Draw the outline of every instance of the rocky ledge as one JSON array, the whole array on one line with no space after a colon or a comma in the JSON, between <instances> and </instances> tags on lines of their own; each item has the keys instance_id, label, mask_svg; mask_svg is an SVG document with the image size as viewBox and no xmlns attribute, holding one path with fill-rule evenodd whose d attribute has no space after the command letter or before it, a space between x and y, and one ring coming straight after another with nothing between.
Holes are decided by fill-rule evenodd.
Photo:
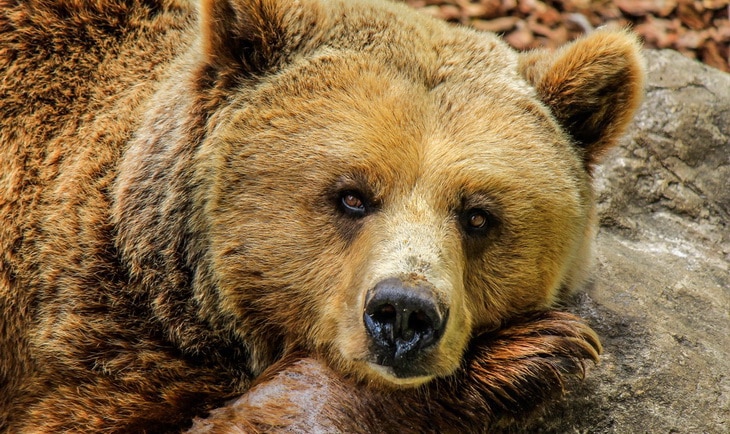
<instances>
[{"instance_id":1,"label":"rocky ledge","mask_svg":"<svg viewBox=\"0 0 730 434\"><path fill-rule=\"evenodd\" d=\"M584 383L572 386L568 395L527 427L515 428L510 432L591 433L730 433L730 75L687 59L676 51L646 51L648 71L647 96L622 146L611 153L596 174L601 226L597 241L594 277L569 308L588 320L601 337L605 350L598 365L590 369Z\"/></svg>"}]
</instances>

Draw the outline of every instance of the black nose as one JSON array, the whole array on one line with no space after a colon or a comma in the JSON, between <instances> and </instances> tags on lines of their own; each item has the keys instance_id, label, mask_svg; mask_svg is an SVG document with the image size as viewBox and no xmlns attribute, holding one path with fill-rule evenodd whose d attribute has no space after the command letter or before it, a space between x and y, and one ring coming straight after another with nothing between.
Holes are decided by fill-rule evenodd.
<instances>
[{"instance_id":1,"label":"black nose","mask_svg":"<svg viewBox=\"0 0 730 434\"><path fill-rule=\"evenodd\" d=\"M391 278L378 283L370 292L366 301L364 316L364 323L371 340L378 364L389 366L400 366L418 357L423 351L438 342L446 325L448 312L436 302L432 286L424 283L416 285L405 285L401 279Z\"/></svg>"}]
</instances>

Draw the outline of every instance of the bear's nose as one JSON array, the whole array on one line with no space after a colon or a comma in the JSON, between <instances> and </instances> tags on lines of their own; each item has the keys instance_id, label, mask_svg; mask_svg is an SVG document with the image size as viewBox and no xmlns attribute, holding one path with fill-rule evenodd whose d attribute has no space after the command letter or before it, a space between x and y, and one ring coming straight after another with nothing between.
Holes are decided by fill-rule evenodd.
<instances>
[{"instance_id":1,"label":"bear's nose","mask_svg":"<svg viewBox=\"0 0 730 434\"><path fill-rule=\"evenodd\" d=\"M370 292L366 300L364 315L365 327L371 339L378 365L401 367L416 359L423 351L438 342L446 325L448 311L437 303L432 286L426 282L406 285L399 278L391 278L380 282Z\"/></svg>"}]
</instances>

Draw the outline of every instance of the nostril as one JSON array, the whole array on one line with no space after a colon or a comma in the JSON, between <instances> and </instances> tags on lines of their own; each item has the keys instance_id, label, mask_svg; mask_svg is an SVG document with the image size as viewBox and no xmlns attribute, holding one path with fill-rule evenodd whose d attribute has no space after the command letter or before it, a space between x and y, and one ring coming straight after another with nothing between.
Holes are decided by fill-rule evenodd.
<instances>
[{"instance_id":1,"label":"nostril","mask_svg":"<svg viewBox=\"0 0 730 434\"><path fill-rule=\"evenodd\" d=\"M396 317L396 311L395 307L391 304L386 303L376 307L373 311L371 315L372 318L377 321L388 322L394 322Z\"/></svg>"},{"instance_id":2,"label":"nostril","mask_svg":"<svg viewBox=\"0 0 730 434\"><path fill-rule=\"evenodd\" d=\"M424 343L427 343L430 336L435 330L433 322L425 312L421 311L415 311L409 314L406 319L408 321L402 331L402 339L405 341L412 341L415 337L419 337Z\"/></svg>"},{"instance_id":3,"label":"nostril","mask_svg":"<svg viewBox=\"0 0 730 434\"><path fill-rule=\"evenodd\" d=\"M424 332L433 330L435 328L432 320L425 312L421 311L414 311L408 318L408 329L417 332Z\"/></svg>"}]
</instances>

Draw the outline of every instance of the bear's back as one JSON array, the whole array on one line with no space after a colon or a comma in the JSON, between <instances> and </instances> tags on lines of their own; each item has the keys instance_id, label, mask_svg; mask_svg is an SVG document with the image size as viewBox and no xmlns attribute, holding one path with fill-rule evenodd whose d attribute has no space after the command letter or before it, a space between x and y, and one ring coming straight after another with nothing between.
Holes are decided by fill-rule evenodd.
<instances>
[{"instance_id":1,"label":"bear's back","mask_svg":"<svg viewBox=\"0 0 730 434\"><path fill-rule=\"evenodd\" d=\"M184 45L184 31L193 19L189 6L174 5L155 8L131 2L92 2L74 1L14 3L2 0L0 6L0 159L0 274L6 280L22 255L25 239L39 240L41 221L65 220L71 208L89 200L87 195L102 191L114 177L114 168L136 125L140 104L153 92L160 65L168 61ZM6 284L0 279L1 295Z\"/></svg>"},{"instance_id":2,"label":"bear's back","mask_svg":"<svg viewBox=\"0 0 730 434\"><path fill-rule=\"evenodd\" d=\"M54 179L62 166L91 146L97 151L102 144L113 145L126 141L134 121L131 115L143 97L150 93L149 84L155 82L157 67L171 58L183 44L181 31L188 28L193 18L189 6L181 5L146 7L134 2L104 2L66 1L38 3L34 2L16 2L2 0L0 4L0 115L2 126L0 133L0 178L0 203L4 206L19 201L27 207L32 200L32 186Z\"/></svg>"},{"instance_id":3,"label":"bear's back","mask_svg":"<svg viewBox=\"0 0 730 434\"><path fill-rule=\"evenodd\" d=\"M31 318L42 294L34 293L37 279L56 279L65 272L77 276L100 271L102 255L89 255L81 249L95 245L104 250L103 244L108 241L108 189L115 176L116 164L135 127L139 106L153 90L160 66L173 56L175 51L185 47L185 31L194 19L190 5L161 1L157 8L149 2L104 1L21 2L0 0L0 313L0 354L0 429L8 423L6 411L18 390L36 370L28 355ZM88 240L86 247L72 241L78 236Z\"/></svg>"}]
</instances>

